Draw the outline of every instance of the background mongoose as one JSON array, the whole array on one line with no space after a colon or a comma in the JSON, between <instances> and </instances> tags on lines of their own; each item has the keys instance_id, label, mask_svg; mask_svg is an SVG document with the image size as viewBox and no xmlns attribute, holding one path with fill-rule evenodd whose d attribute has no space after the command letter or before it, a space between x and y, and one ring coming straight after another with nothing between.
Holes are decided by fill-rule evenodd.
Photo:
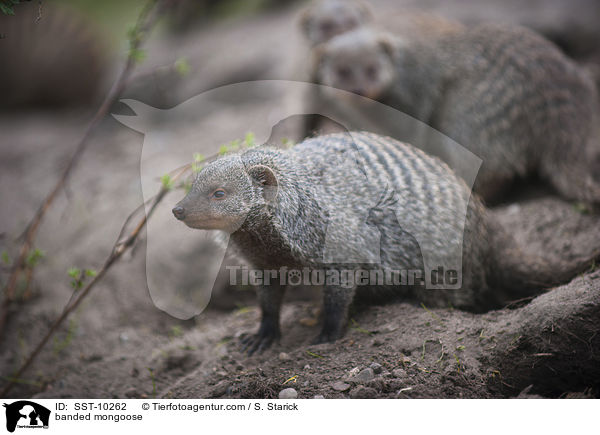
<instances>
[{"instance_id":1,"label":"background mongoose","mask_svg":"<svg viewBox=\"0 0 600 435\"><path fill-rule=\"evenodd\" d=\"M457 21L449 19L437 14L413 8L401 7L396 7L393 13L376 19L368 4L359 1L345 0L318 0L311 3L302 14L300 20L301 32L313 47L326 42L338 35L366 26L374 24L379 28L415 38L441 37L463 29L463 25Z\"/></svg>"},{"instance_id":2,"label":"background mongoose","mask_svg":"<svg viewBox=\"0 0 600 435\"><path fill-rule=\"evenodd\" d=\"M550 183L566 198L594 202L600 201L600 137L597 120L598 114L597 92L593 81L573 62L566 57L551 43L533 32L519 26L484 24L439 38L429 39L385 36L365 28L339 35L317 50L317 79L319 83L361 94L403 111L447 135L482 158L483 164L476 181L475 190L487 199L497 198L516 177L523 177L535 172ZM443 159L457 167L452 155L442 155Z\"/></svg>"},{"instance_id":3,"label":"background mongoose","mask_svg":"<svg viewBox=\"0 0 600 435\"><path fill-rule=\"evenodd\" d=\"M365 3L348 0L319 0L311 3L307 9L302 13L300 20L301 29L310 44L314 46L325 42L337 35L354 29L362 26L368 23L372 20L372 13L369 7Z\"/></svg>"},{"instance_id":4,"label":"background mongoose","mask_svg":"<svg viewBox=\"0 0 600 435\"><path fill-rule=\"evenodd\" d=\"M192 228L227 231L230 235L230 241L257 269L272 270L282 267L338 270L358 266L343 259L361 255L361 267L389 270L422 270L426 253L434 256L437 263L444 266L462 259L462 288L454 290L424 290L421 284L377 288L405 297L414 297L434 306L451 304L455 307L478 311L486 310L514 296L522 297L528 290L537 289L543 284L567 278L572 271L551 268L523 256L512 240L488 216L480 201L444 163L407 144L370 133L332 134L310 139L289 149L258 148L222 158L207 165L198 175L189 194L172 209L176 217ZM248 339L249 352L268 347L279 335L279 315L284 287L273 283L258 290L262 319L258 333ZM349 307L357 289L325 284L324 290L324 325L317 342L336 340L343 334ZM374 243L360 219L362 215L365 225L378 227L382 243ZM329 239L341 259L326 262L324 252ZM462 255L457 246L462 240ZM362 286L359 291L375 289Z\"/></svg>"}]
</instances>

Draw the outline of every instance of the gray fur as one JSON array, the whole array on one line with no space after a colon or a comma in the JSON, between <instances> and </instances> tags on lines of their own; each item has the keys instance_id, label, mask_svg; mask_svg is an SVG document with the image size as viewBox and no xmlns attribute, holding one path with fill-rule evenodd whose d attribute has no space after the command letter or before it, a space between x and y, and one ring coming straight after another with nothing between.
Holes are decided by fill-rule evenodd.
<instances>
[{"instance_id":1,"label":"gray fur","mask_svg":"<svg viewBox=\"0 0 600 435\"><path fill-rule=\"evenodd\" d=\"M403 111L447 135L483 159L483 164L475 184L475 190L487 199L493 199L502 193L515 178L537 173L551 184L566 198L600 203L600 141L598 123L597 91L592 80L551 43L533 32L517 26L484 24L462 31L453 32L442 38L391 37L365 28L337 36L318 50L316 79L319 83L361 94ZM460 165L451 155L441 155L451 166ZM369 79L363 72L369 68L378 70Z\"/></svg>"}]
</instances>

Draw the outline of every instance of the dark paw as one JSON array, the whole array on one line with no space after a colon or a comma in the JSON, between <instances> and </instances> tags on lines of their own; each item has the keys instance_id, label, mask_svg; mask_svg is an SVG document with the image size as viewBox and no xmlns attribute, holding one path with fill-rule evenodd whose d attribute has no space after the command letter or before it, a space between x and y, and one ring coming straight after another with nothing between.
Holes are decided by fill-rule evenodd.
<instances>
[{"instance_id":1,"label":"dark paw","mask_svg":"<svg viewBox=\"0 0 600 435\"><path fill-rule=\"evenodd\" d=\"M312 342L312 344L317 344L334 342L340 338L344 335L343 331L323 330Z\"/></svg>"},{"instance_id":2,"label":"dark paw","mask_svg":"<svg viewBox=\"0 0 600 435\"><path fill-rule=\"evenodd\" d=\"M264 334L258 333L256 334L248 334L241 337L240 342L242 346L242 352L246 352L248 356L254 354L255 352L260 353L269 348L279 338L277 334Z\"/></svg>"}]
</instances>

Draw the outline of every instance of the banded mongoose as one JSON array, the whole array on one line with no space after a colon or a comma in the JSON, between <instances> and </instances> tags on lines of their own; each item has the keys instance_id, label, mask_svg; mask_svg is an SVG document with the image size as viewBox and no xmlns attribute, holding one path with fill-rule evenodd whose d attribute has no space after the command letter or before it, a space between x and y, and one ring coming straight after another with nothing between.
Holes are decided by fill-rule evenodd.
<instances>
[{"instance_id":1,"label":"banded mongoose","mask_svg":"<svg viewBox=\"0 0 600 435\"><path fill-rule=\"evenodd\" d=\"M300 26L303 33L309 43L313 46L326 42L335 36L362 26L368 24L372 19L372 13L369 7L364 3L358 1L348 0L318 0L312 2L309 6L302 14L300 20Z\"/></svg>"},{"instance_id":2,"label":"banded mongoose","mask_svg":"<svg viewBox=\"0 0 600 435\"><path fill-rule=\"evenodd\" d=\"M261 147L222 157L206 166L198 173L189 193L173 209L174 216L192 228L224 231L230 234L229 242L258 270L276 270L280 268L337 271L352 269L424 271L425 259L434 260L433 267L462 264L462 285L460 289L425 290L421 281L371 283L376 285L345 287L335 282L325 284L323 292L324 318L322 330L315 342L333 341L344 335L349 307L357 291L397 294L402 297L419 299L432 306L451 306L476 311L487 310L509 299L521 298L528 291L537 291L541 285L568 278L571 271L555 270L534 259L526 258L507 234L489 218L480 201L444 163L410 145L371 133L360 132L329 135L309 139L289 149ZM246 339L249 353L264 349L280 336L279 317L284 288L278 280L257 289L263 316L258 333ZM379 228L379 239L368 229Z\"/></svg>"},{"instance_id":3,"label":"banded mongoose","mask_svg":"<svg viewBox=\"0 0 600 435\"><path fill-rule=\"evenodd\" d=\"M368 4L359 1L347 0L316 0L301 14L300 25L303 34L310 44L314 46L324 43L341 34L360 28L372 25L394 33L418 38L442 37L463 29L463 25L457 21L439 15L414 8L395 7L392 13L387 13L382 16L375 17Z\"/></svg>"},{"instance_id":4,"label":"banded mongoose","mask_svg":"<svg viewBox=\"0 0 600 435\"><path fill-rule=\"evenodd\" d=\"M419 38L395 37L364 28L339 35L317 49L317 82L372 98L415 117L448 136L484 160L475 183L475 190L488 200L498 198L514 180L535 173L548 182L565 198L595 203L600 202L600 130L598 120L598 95L593 81L551 43L530 30L514 25L483 24L439 38ZM441 155L453 167L461 167L453 155Z\"/></svg>"},{"instance_id":5,"label":"banded mongoose","mask_svg":"<svg viewBox=\"0 0 600 435\"><path fill-rule=\"evenodd\" d=\"M14 6L14 15L5 15L0 12L0 57L2 65L0 69L0 109L10 110L31 107L54 107L85 106L96 102L105 84L110 65L102 34L87 17L69 7L57 2L34 2L22 3Z\"/></svg>"}]
</instances>

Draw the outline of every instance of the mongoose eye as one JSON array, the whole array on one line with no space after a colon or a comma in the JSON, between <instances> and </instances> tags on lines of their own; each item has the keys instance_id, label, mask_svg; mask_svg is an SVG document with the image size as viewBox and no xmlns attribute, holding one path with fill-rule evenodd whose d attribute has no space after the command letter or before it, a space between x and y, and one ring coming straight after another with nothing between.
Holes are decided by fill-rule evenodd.
<instances>
[{"instance_id":1,"label":"mongoose eye","mask_svg":"<svg viewBox=\"0 0 600 435\"><path fill-rule=\"evenodd\" d=\"M351 71L349 67L345 66L337 68L337 72L338 76L343 79L348 79L351 75Z\"/></svg>"},{"instance_id":2,"label":"mongoose eye","mask_svg":"<svg viewBox=\"0 0 600 435\"><path fill-rule=\"evenodd\" d=\"M378 75L378 71L376 67L371 65L372 66L368 66L365 71L367 77L371 80L376 80Z\"/></svg>"},{"instance_id":3,"label":"mongoose eye","mask_svg":"<svg viewBox=\"0 0 600 435\"><path fill-rule=\"evenodd\" d=\"M320 24L320 29L322 33L327 35L333 32L335 26L333 22L329 21L325 21Z\"/></svg>"},{"instance_id":4,"label":"mongoose eye","mask_svg":"<svg viewBox=\"0 0 600 435\"><path fill-rule=\"evenodd\" d=\"M218 189L214 191L212 195L212 198L217 199L222 199L226 196L226 192L222 189Z\"/></svg>"}]
</instances>

